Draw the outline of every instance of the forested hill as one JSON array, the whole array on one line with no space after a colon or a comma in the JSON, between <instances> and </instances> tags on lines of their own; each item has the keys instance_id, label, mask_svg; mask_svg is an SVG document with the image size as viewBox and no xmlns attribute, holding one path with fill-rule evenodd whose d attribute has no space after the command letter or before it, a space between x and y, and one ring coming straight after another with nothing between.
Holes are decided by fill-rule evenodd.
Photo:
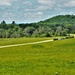
<instances>
[{"instance_id":1,"label":"forested hill","mask_svg":"<svg viewBox=\"0 0 75 75\"><path fill-rule=\"evenodd\" d=\"M71 34L75 34L75 15L60 15L53 17L44 21L41 21L37 23L33 23L21 24L16 24L15 20L14 22L13 20L11 24L8 24L4 21L1 22L0 27L0 38L11 38L26 37L44 37L59 36L68 36L66 35L73 33Z\"/></svg>"},{"instance_id":2,"label":"forested hill","mask_svg":"<svg viewBox=\"0 0 75 75\"><path fill-rule=\"evenodd\" d=\"M59 25L57 24L62 25L75 25L75 15L59 15L54 17L53 17L44 21L40 21L39 24L46 25Z\"/></svg>"}]
</instances>

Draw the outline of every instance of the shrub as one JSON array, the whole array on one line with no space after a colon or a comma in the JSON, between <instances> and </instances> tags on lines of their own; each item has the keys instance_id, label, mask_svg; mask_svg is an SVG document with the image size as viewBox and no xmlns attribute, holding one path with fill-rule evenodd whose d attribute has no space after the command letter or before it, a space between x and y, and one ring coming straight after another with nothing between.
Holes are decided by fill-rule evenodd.
<instances>
[{"instance_id":1,"label":"shrub","mask_svg":"<svg viewBox=\"0 0 75 75\"><path fill-rule=\"evenodd\" d=\"M75 37L73 36L66 36L66 39L73 38Z\"/></svg>"},{"instance_id":2,"label":"shrub","mask_svg":"<svg viewBox=\"0 0 75 75\"><path fill-rule=\"evenodd\" d=\"M54 40L58 40L58 38L54 38L53 40L56 41Z\"/></svg>"}]
</instances>

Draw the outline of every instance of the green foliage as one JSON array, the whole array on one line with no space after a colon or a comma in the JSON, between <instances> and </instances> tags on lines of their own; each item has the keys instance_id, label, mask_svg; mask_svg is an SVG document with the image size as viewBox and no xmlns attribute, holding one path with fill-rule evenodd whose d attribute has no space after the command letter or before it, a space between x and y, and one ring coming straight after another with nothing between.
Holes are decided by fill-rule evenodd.
<instances>
[{"instance_id":1,"label":"green foliage","mask_svg":"<svg viewBox=\"0 0 75 75\"><path fill-rule=\"evenodd\" d=\"M6 22L4 21L2 21L0 27L0 28L7 29Z\"/></svg>"},{"instance_id":2,"label":"green foliage","mask_svg":"<svg viewBox=\"0 0 75 75\"><path fill-rule=\"evenodd\" d=\"M3 20L0 25L0 29L4 30L4 33L1 33L0 31L0 38L11 38L9 37L13 38L26 37L44 37L59 36L67 36L69 34L75 34L75 15L60 15L53 17L44 21L41 21L37 23L32 23L20 24L16 24L14 20L11 24L6 24L5 20L4 22Z\"/></svg>"},{"instance_id":3,"label":"green foliage","mask_svg":"<svg viewBox=\"0 0 75 75\"><path fill-rule=\"evenodd\" d=\"M33 33L35 29L34 27L26 27L24 30L24 35L27 37L31 36Z\"/></svg>"},{"instance_id":4,"label":"green foliage","mask_svg":"<svg viewBox=\"0 0 75 75\"><path fill-rule=\"evenodd\" d=\"M55 25L59 25L57 26L62 25L66 25L71 24L71 25L75 24L75 15L60 15L53 17L44 21L40 22L42 23L52 25L50 24Z\"/></svg>"}]
</instances>

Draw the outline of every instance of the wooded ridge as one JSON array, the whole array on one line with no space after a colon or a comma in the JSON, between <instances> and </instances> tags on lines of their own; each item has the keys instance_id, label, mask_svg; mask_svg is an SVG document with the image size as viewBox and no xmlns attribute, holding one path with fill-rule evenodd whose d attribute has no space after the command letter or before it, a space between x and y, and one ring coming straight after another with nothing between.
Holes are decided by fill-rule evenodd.
<instances>
[{"instance_id":1,"label":"wooded ridge","mask_svg":"<svg viewBox=\"0 0 75 75\"><path fill-rule=\"evenodd\" d=\"M25 23L21 24L23 23L19 24L16 24L14 20L11 24L8 24L4 21L1 22L0 27L0 38L11 38L26 37L45 37L60 36L67 36L67 35L72 33L73 35L75 32L75 15L57 15L59 16L55 16L51 18L47 19L46 20L35 23L29 23L23 24Z\"/></svg>"}]
</instances>

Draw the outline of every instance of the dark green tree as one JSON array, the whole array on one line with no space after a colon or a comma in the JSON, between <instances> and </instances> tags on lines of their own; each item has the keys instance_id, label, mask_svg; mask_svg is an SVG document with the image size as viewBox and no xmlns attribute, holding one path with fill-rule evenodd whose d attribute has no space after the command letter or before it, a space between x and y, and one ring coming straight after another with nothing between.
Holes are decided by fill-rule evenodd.
<instances>
[{"instance_id":1,"label":"dark green tree","mask_svg":"<svg viewBox=\"0 0 75 75\"><path fill-rule=\"evenodd\" d=\"M5 21L3 20L1 23L0 28L7 29L7 26Z\"/></svg>"}]
</instances>

